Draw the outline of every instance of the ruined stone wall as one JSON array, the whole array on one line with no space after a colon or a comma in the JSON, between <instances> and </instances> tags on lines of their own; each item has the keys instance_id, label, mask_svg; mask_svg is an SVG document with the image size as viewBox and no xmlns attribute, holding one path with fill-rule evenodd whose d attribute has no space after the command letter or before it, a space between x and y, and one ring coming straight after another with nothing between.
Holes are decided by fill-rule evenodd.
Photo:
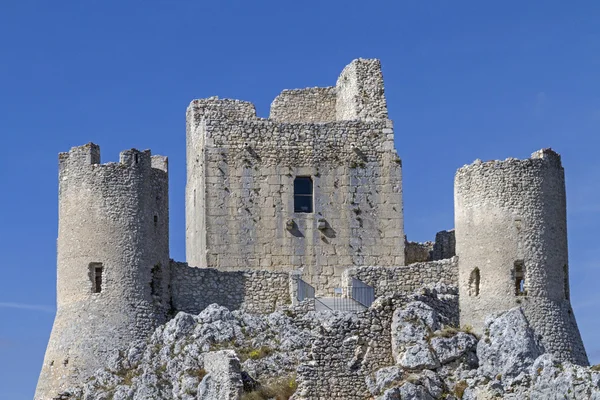
<instances>
[{"instance_id":1,"label":"ruined stone wall","mask_svg":"<svg viewBox=\"0 0 600 400\"><path fill-rule=\"evenodd\" d=\"M343 120L367 120L388 119L387 105L384 94L384 87L380 61L375 59L357 59L344 68L337 81L336 86L336 118L338 121Z\"/></svg>"},{"instance_id":2,"label":"ruined stone wall","mask_svg":"<svg viewBox=\"0 0 600 400\"><path fill-rule=\"evenodd\" d=\"M59 228L57 246L57 312L37 388L36 399L46 399L68 386L82 381L94 370L106 364L109 352L129 345L132 340L145 338L158 325L164 322L167 304L164 300L169 278L168 193L167 161L165 157L151 156L149 151L130 150L121 153L120 163L100 164L100 148L92 143L59 155Z\"/></svg>"},{"instance_id":3,"label":"ruined stone wall","mask_svg":"<svg viewBox=\"0 0 600 400\"><path fill-rule=\"evenodd\" d=\"M434 243L429 241L421 243L419 242L413 242L407 241L405 244L405 263L408 265L417 262L426 262L431 260L433 251Z\"/></svg>"},{"instance_id":4,"label":"ruined stone wall","mask_svg":"<svg viewBox=\"0 0 600 400\"><path fill-rule=\"evenodd\" d=\"M383 296L394 293L409 294L422 287L440 283L453 286L457 286L458 282L458 261L456 257L444 260L416 263L406 266L391 267L367 266L350 268L344 272L342 279L343 283L347 286L351 286L351 279L355 278L371 286L375 289L375 297Z\"/></svg>"},{"instance_id":5,"label":"ruined stone wall","mask_svg":"<svg viewBox=\"0 0 600 400\"><path fill-rule=\"evenodd\" d=\"M171 262L171 298L174 311L184 311L195 315L211 304L216 303L231 310L243 310L247 312L263 314L273 312L278 306L291 304L289 277L289 273L260 270L232 271L221 271L211 268L196 268L190 267L185 263Z\"/></svg>"},{"instance_id":6,"label":"ruined stone wall","mask_svg":"<svg viewBox=\"0 0 600 400\"><path fill-rule=\"evenodd\" d=\"M477 162L458 170L455 180L455 210L456 252L459 258L459 277L461 322L480 330L487 315L521 305L534 330L542 336L542 341L547 350L563 360L587 365L587 358L569 302L565 187L564 174L559 155L551 150L540 150L526 160L508 159L504 161ZM521 291L517 282L521 270L525 284Z\"/></svg>"},{"instance_id":7,"label":"ruined stone wall","mask_svg":"<svg viewBox=\"0 0 600 400\"><path fill-rule=\"evenodd\" d=\"M448 259L455 256L455 239L454 230L450 230L448 231L441 231L436 234L435 238L435 242L428 241L426 242L414 242L406 241L405 246L405 263L408 265L417 262L426 262L430 261Z\"/></svg>"},{"instance_id":8,"label":"ruined stone wall","mask_svg":"<svg viewBox=\"0 0 600 400\"><path fill-rule=\"evenodd\" d=\"M404 237L402 208L401 163L394 148L392 122L386 119L379 119L317 123L286 123L256 118L250 104L236 101L209 99L192 101L187 113L188 176L186 206L186 242L187 260L190 265L230 270L251 268L286 271L303 268L303 277L321 293L331 293L339 284L340 275L346 267L354 265L404 265ZM299 176L312 178L314 213L294 213L294 179ZM363 110L369 109L369 104L386 105L379 99L363 104ZM368 115L382 117L383 113L374 111ZM362 87L370 87L367 81Z\"/></svg>"},{"instance_id":9,"label":"ruined stone wall","mask_svg":"<svg viewBox=\"0 0 600 400\"><path fill-rule=\"evenodd\" d=\"M336 87L330 87L322 88L317 87L312 88L289 90L284 90L281 94L276 97L271 106L269 119L276 121L287 122L331 122L336 120Z\"/></svg>"},{"instance_id":10,"label":"ruined stone wall","mask_svg":"<svg viewBox=\"0 0 600 400\"><path fill-rule=\"evenodd\" d=\"M450 258L456 256L455 246L456 248L455 234L454 230L449 230L447 231L441 231L437 233L433 247L432 254L432 260L438 260Z\"/></svg>"},{"instance_id":11,"label":"ruined stone wall","mask_svg":"<svg viewBox=\"0 0 600 400\"><path fill-rule=\"evenodd\" d=\"M392 322L394 310L403 307L411 301L422 301L444 316L451 327L458 322L458 305L456 288L443 287L441 293L434 289L423 289L423 293L410 295L397 293L380 298L368 309L357 314L345 313L331 314L319 329L319 334L313 341L309 360L299 365L297 372L298 389L295 395L300 399L331 399L358 400L373 398L367 387L368 378L373 378L374 372L384 367L395 365L392 349ZM318 325L318 320L314 322Z\"/></svg>"}]
</instances>

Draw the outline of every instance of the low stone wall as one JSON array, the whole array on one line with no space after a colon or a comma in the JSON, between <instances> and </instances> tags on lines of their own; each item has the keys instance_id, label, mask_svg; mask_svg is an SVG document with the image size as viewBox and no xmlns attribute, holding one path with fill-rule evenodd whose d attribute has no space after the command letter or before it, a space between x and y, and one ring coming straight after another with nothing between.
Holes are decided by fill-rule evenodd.
<instances>
[{"instance_id":1,"label":"low stone wall","mask_svg":"<svg viewBox=\"0 0 600 400\"><path fill-rule=\"evenodd\" d=\"M375 288L375 297L393 293L408 294L424 286L440 283L453 286L458 286L458 257L453 258L435 261L415 263L407 266L391 267L368 266L350 268L343 272L342 283L345 286L351 286L351 278L357 279Z\"/></svg>"},{"instance_id":2,"label":"low stone wall","mask_svg":"<svg viewBox=\"0 0 600 400\"><path fill-rule=\"evenodd\" d=\"M183 311L194 314L199 313L210 304L216 303L231 310L242 310L253 313L266 313L273 312L278 306L290 304L291 300L290 291L289 273L285 272L258 270L228 271L221 271L210 268L200 268L190 267L185 263L171 262L171 299L173 311Z\"/></svg>"}]
</instances>

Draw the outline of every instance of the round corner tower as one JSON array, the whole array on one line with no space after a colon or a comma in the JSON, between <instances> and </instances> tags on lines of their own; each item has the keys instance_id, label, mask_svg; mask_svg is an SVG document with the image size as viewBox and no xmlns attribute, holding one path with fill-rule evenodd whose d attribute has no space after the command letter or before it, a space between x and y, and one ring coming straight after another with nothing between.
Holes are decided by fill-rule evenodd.
<instances>
[{"instance_id":1,"label":"round corner tower","mask_svg":"<svg viewBox=\"0 0 600 400\"><path fill-rule=\"evenodd\" d=\"M569 293L565 181L560 155L548 148L532 154L531 158L523 160L511 159L487 162L477 161L458 170L454 179L456 252L459 258L460 325L470 325L477 331L481 331L486 317L493 313L521 306L535 332L540 335L546 350L562 360L587 365L588 361L570 304Z\"/></svg>"},{"instance_id":2,"label":"round corner tower","mask_svg":"<svg viewBox=\"0 0 600 400\"><path fill-rule=\"evenodd\" d=\"M119 163L100 164L100 148L91 143L59 154L59 230L57 244L57 311L36 392L36 399L53 398L62 390L81 382L96 369L106 364L108 356L114 350L125 348L133 340L146 338L156 326L164 321L168 303L169 236L168 231L168 178L166 157L151 156L150 151L129 150L121 153Z\"/></svg>"}]
</instances>

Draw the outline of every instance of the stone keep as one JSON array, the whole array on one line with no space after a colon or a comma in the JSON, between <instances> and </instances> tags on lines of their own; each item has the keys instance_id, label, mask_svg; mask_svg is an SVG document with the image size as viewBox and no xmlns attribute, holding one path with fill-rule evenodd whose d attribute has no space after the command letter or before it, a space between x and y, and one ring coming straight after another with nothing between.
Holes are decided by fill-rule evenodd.
<instances>
[{"instance_id":1,"label":"stone keep","mask_svg":"<svg viewBox=\"0 0 600 400\"><path fill-rule=\"evenodd\" d=\"M151 155L149 151L128 150L121 154L119 163L100 164L100 148L92 143L59 154L59 229L57 245L57 312L36 392L36 399L52 397L61 390L80 382L96 369L105 365L111 351L124 348L137 339L145 339L154 328L165 321L167 291L169 258L168 235L168 189L167 158Z\"/></svg>"},{"instance_id":2,"label":"stone keep","mask_svg":"<svg viewBox=\"0 0 600 400\"><path fill-rule=\"evenodd\" d=\"M484 162L478 161L457 171L455 179L455 220L456 250L459 260L459 295L461 325L471 325L480 333L484 325L484 318L492 313L520 306L548 351L564 361L587 365L587 358L570 303L569 294L565 182L560 156L549 148L533 153L531 159Z\"/></svg>"},{"instance_id":3,"label":"stone keep","mask_svg":"<svg viewBox=\"0 0 600 400\"><path fill-rule=\"evenodd\" d=\"M404 243L401 162L394 148L393 124L388 117L379 60L357 59L342 71L335 87L283 91L272 103L269 119L258 118L253 105L247 102L212 98L192 101L187 111L186 254L189 265L199 267L213 267L223 270L248 269L286 270L303 269L303 279L314 285L318 293L330 293L338 286L343 269L357 265L404 266ZM313 212L294 212L294 182L297 177L311 178Z\"/></svg>"}]
</instances>

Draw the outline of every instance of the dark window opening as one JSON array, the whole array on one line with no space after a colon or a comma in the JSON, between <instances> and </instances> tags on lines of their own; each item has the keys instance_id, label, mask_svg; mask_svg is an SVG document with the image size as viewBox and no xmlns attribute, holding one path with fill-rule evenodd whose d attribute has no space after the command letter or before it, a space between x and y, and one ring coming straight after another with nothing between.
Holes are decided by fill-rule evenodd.
<instances>
[{"instance_id":1,"label":"dark window opening","mask_svg":"<svg viewBox=\"0 0 600 400\"><path fill-rule=\"evenodd\" d=\"M101 293L102 289L102 285L103 281L102 282L103 267L101 263L90 263L90 276L92 283L92 293Z\"/></svg>"},{"instance_id":2,"label":"dark window opening","mask_svg":"<svg viewBox=\"0 0 600 400\"><path fill-rule=\"evenodd\" d=\"M469 296L478 296L480 291L480 270L476 267L471 273L469 279Z\"/></svg>"},{"instance_id":3,"label":"dark window opening","mask_svg":"<svg viewBox=\"0 0 600 400\"><path fill-rule=\"evenodd\" d=\"M134 160L136 164L139 162L139 158L138 154L135 154L134 156Z\"/></svg>"},{"instance_id":4,"label":"dark window opening","mask_svg":"<svg viewBox=\"0 0 600 400\"><path fill-rule=\"evenodd\" d=\"M157 264L152 268L151 273L152 278L150 283L151 291L151 295L154 296L160 296L161 294L162 279L161 268L161 264Z\"/></svg>"},{"instance_id":5,"label":"dark window opening","mask_svg":"<svg viewBox=\"0 0 600 400\"><path fill-rule=\"evenodd\" d=\"M515 287L515 296L525 296L527 293L525 287L525 267L523 261L515 261L514 267Z\"/></svg>"},{"instance_id":6,"label":"dark window opening","mask_svg":"<svg viewBox=\"0 0 600 400\"><path fill-rule=\"evenodd\" d=\"M154 215L154 226L156 227L158 223L158 216L156 215Z\"/></svg>"},{"instance_id":7,"label":"dark window opening","mask_svg":"<svg viewBox=\"0 0 600 400\"><path fill-rule=\"evenodd\" d=\"M311 177L296 177L294 181L294 212L299 213L313 213L313 182Z\"/></svg>"}]
</instances>

